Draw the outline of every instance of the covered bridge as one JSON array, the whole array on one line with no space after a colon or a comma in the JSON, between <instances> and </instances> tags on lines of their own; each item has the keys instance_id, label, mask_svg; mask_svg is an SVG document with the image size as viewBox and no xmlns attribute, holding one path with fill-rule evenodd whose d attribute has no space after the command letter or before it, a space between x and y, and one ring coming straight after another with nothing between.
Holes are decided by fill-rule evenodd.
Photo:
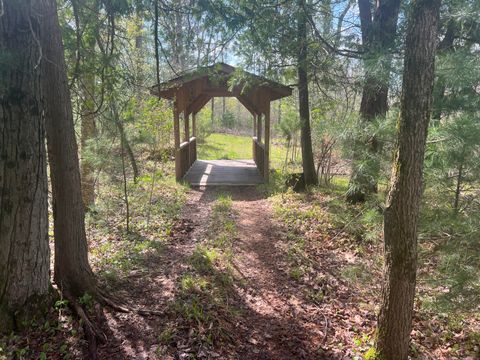
<instances>
[{"instance_id":1,"label":"covered bridge","mask_svg":"<svg viewBox=\"0 0 480 360\"><path fill-rule=\"evenodd\" d=\"M159 97L173 101L175 152L175 165L177 181L184 179L194 185L248 185L269 181L270 129L270 102L291 95L293 90L289 87L223 63L218 63L211 66L199 68L160 84L154 85L151 89L151 93ZM253 160L239 161L230 160L210 161L197 160L196 115L213 97L236 97L239 101L252 115L253 122L252 155ZM181 123L183 128L181 132Z\"/></svg>"}]
</instances>

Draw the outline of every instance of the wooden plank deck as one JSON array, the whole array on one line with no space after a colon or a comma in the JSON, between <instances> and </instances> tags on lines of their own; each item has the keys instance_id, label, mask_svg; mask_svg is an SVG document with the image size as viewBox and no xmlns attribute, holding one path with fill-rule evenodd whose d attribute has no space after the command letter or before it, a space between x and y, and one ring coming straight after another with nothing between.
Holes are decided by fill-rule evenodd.
<instances>
[{"instance_id":1,"label":"wooden plank deck","mask_svg":"<svg viewBox=\"0 0 480 360\"><path fill-rule=\"evenodd\" d=\"M194 186L228 186L255 185L263 183L263 179L258 170L253 160L197 160L192 166L183 178L185 180Z\"/></svg>"}]
</instances>

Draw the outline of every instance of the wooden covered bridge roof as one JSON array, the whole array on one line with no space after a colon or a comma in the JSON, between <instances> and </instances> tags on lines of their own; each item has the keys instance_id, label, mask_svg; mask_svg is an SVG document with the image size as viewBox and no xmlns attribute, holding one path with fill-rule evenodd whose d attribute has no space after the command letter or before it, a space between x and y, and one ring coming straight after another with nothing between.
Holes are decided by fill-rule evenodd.
<instances>
[{"instance_id":1,"label":"wooden covered bridge roof","mask_svg":"<svg viewBox=\"0 0 480 360\"><path fill-rule=\"evenodd\" d=\"M152 94L167 99L174 100L179 103L177 104L179 112L184 112L186 116L199 112L212 97L235 97L254 115L265 113L267 107L271 101L292 95L292 88L279 83L237 68L224 63L217 63L210 66L197 68L196 70L186 72L166 82L152 86L150 90Z\"/></svg>"}]
</instances>

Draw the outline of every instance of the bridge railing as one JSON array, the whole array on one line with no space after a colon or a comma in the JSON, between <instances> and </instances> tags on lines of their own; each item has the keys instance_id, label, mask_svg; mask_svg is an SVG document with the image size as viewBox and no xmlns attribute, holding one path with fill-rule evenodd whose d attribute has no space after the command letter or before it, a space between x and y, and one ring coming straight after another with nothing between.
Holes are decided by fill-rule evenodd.
<instances>
[{"instance_id":1,"label":"bridge railing","mask_svg":"<svg viewBox=\"0 0 480 360\"><path fill-rule=\"evenodd\" d=\"M197 137L193 137L189 139L189 141L182 142L176 152L175 161L176 159L176 179L181 180L196 160L197 159L196 138Z\"/></svg>"},{"instance_id":2,"label":"bridge railing","mask_svg":"<svg viewBox=\"0 0 480 360\"><path fill-rule=\"evenodd\" d=\"M196 137L192 137L190 138L189 153L189 166L190 168L197 159L197 141Z\"/></svg>"}]
</instances>

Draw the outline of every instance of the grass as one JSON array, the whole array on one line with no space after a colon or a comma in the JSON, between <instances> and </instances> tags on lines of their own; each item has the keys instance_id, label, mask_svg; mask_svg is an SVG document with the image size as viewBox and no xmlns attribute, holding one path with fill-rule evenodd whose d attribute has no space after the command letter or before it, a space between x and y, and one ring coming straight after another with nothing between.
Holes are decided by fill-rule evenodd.
<instances>
[{"instance_id":1,"label":"grass","mask_svg":"<svg viewBox=\"0 0 480 360\"><path fill-rule=\"evenodd\" d=\"M230 299L233 295L233 287L234 277L231 262L233 256L232 245L237 232L232 205L232 200L230 196L220 194L213 205L205 240L198 244L192 254L188 259L188 270L181 276L176 297L170 304L171 314L175 321L161 333L160 338L161 343L167 346L176 335L171 329L189 329L189 346L201 348L208 347L226 341L234 329L230 329L233 319L239 311L230 305Z\"/></svg>"},{"instance_id":2,"label":"grass","mask_svg":"<svg viewBox=\"0 0 480 360\"><path fill-rule=\"evenodd\" d=\"M204 160L229 159L252 159L252 138L248 136L244 136L218 133L213 133L205 139L205 142L198 145L198 158ZM270 150L270 154L271 166L278 169L282 168L284 163L287 149L284 145L281 145L282 141L278 139L272 139Z\"/></svg>"}]
</instances>

